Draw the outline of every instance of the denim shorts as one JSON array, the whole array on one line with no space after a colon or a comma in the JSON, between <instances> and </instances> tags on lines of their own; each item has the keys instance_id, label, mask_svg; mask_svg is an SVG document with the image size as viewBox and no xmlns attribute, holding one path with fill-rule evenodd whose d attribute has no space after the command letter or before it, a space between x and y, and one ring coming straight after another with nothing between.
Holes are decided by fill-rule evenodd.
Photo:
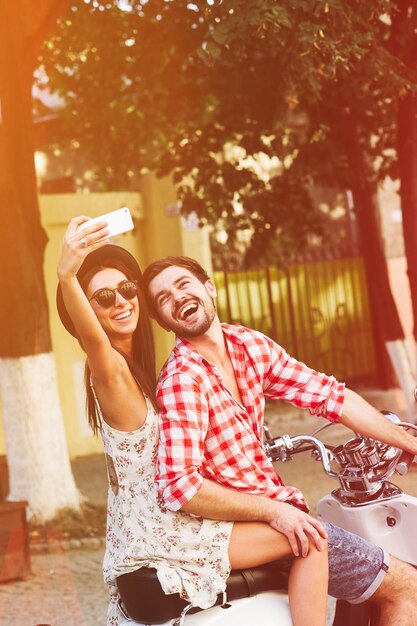
<instances>
[{"instance_id":1,"label":"denim shorts","mask_svg":"<svg viewBox=\"0 0 417 626\"><path fill-rule=\"evenodd\" d=\"M329 580L329 595L335 598L347 601L354 604L363 602L370 598L379 587L389 568L390 556L383 549L368 542L360 537L332 524L321 521L328 534Z\"/></svg>"},{"instance_id":2,"label":"denim shorts","mask_svg":"<svg viewBox=\"0 0 417 626\"><path fill-rule=\"evenodd\" d=\"M329 571L328 594L338 600L344 600L352 604L359 604L369 599L379 587L389 568L390 556L382 548L370 543L362 538L330 523L320 520L327 533ZM292 560L275 561L280 565L280 570L289 574L292 564Z\"/></svg>"}]
</instances>

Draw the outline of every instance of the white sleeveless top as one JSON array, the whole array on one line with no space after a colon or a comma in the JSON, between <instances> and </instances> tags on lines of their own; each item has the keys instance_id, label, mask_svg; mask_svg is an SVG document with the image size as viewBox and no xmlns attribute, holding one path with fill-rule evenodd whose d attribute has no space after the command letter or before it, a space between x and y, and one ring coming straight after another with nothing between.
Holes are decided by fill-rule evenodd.
<instances>
[{"instance_id":1,"label":"white sleeveless top","mask_svg":"<svg viewBox=\"0 0 417 626\"><path fill-rule=\"evenodd\" d=\"M177 593L194 605L204 608L211 606L216 600L217 595L224 590L230 567L228 556L228 546L233 523L203 519L178 512L174 513L166 509L158 495L155 479L158 442L158 415L147 398L148 413L144 425L139 429L129 432L120 431L111 427L102 419L102 434L109 478L106 549L103 567L104 577L110 588L110 601L107 626L118 626L123 620L117 607L118 595L115 579L119 576L146 566L156 568L159 581L166 594Z\"/></svg>"}]
</instances>

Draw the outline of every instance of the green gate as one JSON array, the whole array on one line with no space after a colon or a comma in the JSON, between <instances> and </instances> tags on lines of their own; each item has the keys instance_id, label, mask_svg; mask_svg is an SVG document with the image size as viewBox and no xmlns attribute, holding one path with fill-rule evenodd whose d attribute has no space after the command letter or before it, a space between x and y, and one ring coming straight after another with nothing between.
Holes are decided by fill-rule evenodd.
<instances>
[{"instance_id":1,"label":"green gate","mask_svg":"<svg viewBox=\"0 0 417 626\"><path fill-rule=\"evenodd\" d=\"M347 381L374 380L376 376L374 345L363 261L359 256L301 264L279 269L273 267L244 271L214 272L214 280L218 291L217 304L220 319L225 322L241 324L261 331L281 345L292 355L317 370L332 374L338 379Z\"/></svg>"}]
</instances>

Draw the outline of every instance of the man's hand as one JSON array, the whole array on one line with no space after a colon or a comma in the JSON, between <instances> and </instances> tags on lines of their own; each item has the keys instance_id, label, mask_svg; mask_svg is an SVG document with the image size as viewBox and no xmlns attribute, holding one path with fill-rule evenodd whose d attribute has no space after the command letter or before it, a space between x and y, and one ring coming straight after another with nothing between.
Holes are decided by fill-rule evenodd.
<instances>
[{"instance_id":1,"label":"man's hand","mask_svg":"<svg viewBox=\"0 0 417 626\"><path fill-rule=\"evenodd\" d=\"M275 502L276 514L269 521L270 526L280 533L285 535L295 556L307 556L310 545L311 540L319 551L323 550L324 546L322 539L327 539L326 531L319 521L297 508L285 502Z\"/></svg>"},{"instance_id":2,"label":"man's hand","mask_svg":"<svg viewBox=\"0 0 417 626\"><path fill-rule=\"evenodd\" d=\"M260 521L268 523L273 529L286 536L295 556L307 556L311 542L321 551L324 547L323 539L327 539L326 531L320 522L301 510L285 502L280 502L260 495L248 494L224 486L207 479L203 479L201 487L193 497L181 508L183 512L211 519L234 521Z\"/></svg>"}]
</instances>

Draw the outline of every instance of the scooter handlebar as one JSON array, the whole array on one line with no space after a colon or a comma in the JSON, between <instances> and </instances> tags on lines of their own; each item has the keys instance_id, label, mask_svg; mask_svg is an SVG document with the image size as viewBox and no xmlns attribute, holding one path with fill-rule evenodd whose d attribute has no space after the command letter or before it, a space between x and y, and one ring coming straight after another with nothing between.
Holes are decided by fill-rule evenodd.
<instances>
[{"instance_id":1,"label":"scooter handlebar","mask_svg":"<svg viewBox=\"0 0 417 626\"><path fill-rule=\"evenodd\" d=\"M305 451L312 447L315 449L316 458L319 458L326 474L333 478L338 477L338 474L333 471L330 466L330 461L332 458L332 452L318 439L313 435L303 435L291 436L286 434L276 438L272 437L269 429L265 429L266 439L264 446L266 452L273 461L278 461L285 462L291 460L293 454ZM394 471L401 476L406 474L415 457L412 453L397 451L397 463L393 458L390 465L391 469L385 468L383 475L374 474L370 479L372 482L384 479ZM417 426L405 422L401 422L397 416L390 412L383 412L386 417L403 428L411 429L417 432ZM343 445L347 446L351 441Z\"/></svg>"},{"instance_id":2,"label":"scooter handlebar","mask_svg":"<svg viewBox=\"0 0 417 626\"><path fill-rule=\"evenodd\" d=\"M291 459L292 454L304 451L300 446L303 444L310 444L316 451L319 457L325 472L332 478L337 478L337 474L333 472L330 466L330 452L322 442L314 436L306 435L300 435L294 436L284 435L275 439L269 439L264 444L265 451L270 457L274 461L278 460L284 462Z\"/></svg>"}]
</instances>

